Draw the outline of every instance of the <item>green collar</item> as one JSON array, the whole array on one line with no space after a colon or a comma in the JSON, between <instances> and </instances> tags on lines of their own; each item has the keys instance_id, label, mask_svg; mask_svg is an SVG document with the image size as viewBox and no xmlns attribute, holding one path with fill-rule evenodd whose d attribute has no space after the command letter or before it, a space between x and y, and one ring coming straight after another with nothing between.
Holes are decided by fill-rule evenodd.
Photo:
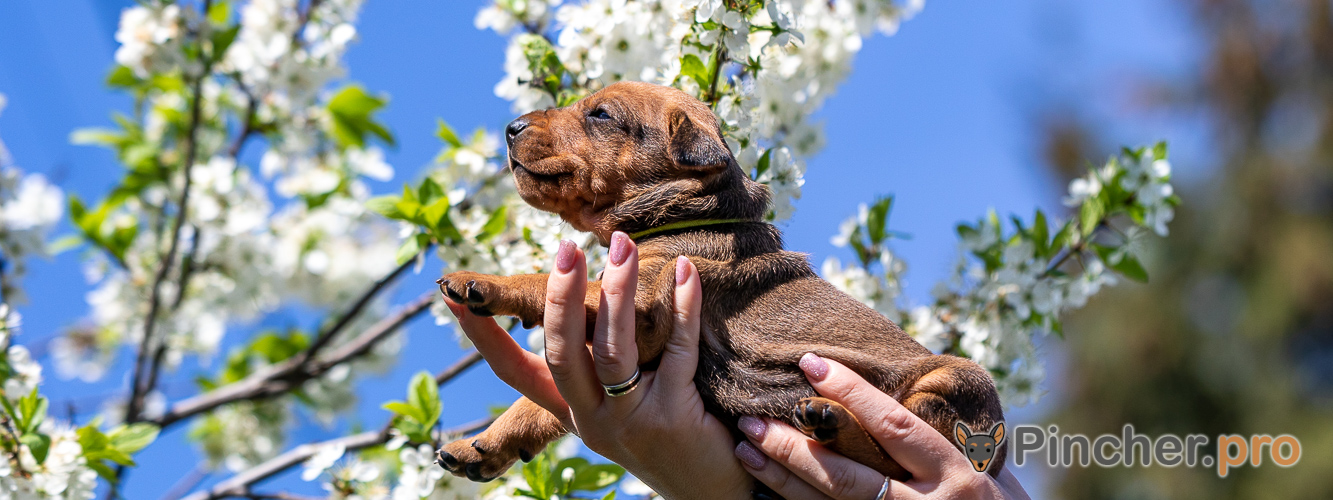
<instances>
[{"instance_id":1,"label":"green collar","mask_svg":"<svg viewBox=\"0 0 1333 500\"><path fill-rule=\"evenodd\" d=\"M644 237L667 231L703 226L747 222L745 219L711 219L707 220L700 220L676 222L637 232L629 235L632 240L637 240Z\"/></svg>"}]
</instances>

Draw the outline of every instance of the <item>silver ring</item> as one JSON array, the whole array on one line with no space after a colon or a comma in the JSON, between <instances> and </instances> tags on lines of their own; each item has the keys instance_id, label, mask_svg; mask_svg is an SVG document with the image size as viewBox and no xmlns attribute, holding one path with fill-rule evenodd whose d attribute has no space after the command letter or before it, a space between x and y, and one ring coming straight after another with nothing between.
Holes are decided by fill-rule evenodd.
<instances>
[{"instance_id":1,"label":"silver ring","mask_svg":"<svg viewBox=\"0 0 1333 500\"><path fill-rule=\"evenodd\" d=\"M880 491L875 498L875 500L886 500L889 492L891 480L888 476L885 476L885 479Z\"/></svg>"},{"instance_id":2,"label":"silver ring","mask_svg":"<svg viewBox=\"0 0 1333 500\"><path fill-rule=\"evenodd\" d=\"M618 397L623 396L633 391L638 385L641 379L641 373L637 367L634 373L627 381L613 385L602 384L606 395L612 397Z\"/></svg>"}]
</instances>

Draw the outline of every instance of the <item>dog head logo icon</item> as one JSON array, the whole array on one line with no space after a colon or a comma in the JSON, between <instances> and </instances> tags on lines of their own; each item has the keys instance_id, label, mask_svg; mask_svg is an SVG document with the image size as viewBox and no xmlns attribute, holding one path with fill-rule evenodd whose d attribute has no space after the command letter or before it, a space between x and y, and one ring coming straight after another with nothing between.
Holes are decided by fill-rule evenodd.
<instances>
[{"instance_id":1,"label":"dog head logo icon","mask_svg":"<svg viewBox=\"0 0 1333 500\"><path fill-rule=\"evenodd\" d=\"M996 451L1005 438L1005 427L1003 422L997 423L986 433L979 433L975 434L964 424L960 422L955 425L955 438L962 447L964 453L977 472L984 472L990 464Z\"/></svg>"}]
</instances>

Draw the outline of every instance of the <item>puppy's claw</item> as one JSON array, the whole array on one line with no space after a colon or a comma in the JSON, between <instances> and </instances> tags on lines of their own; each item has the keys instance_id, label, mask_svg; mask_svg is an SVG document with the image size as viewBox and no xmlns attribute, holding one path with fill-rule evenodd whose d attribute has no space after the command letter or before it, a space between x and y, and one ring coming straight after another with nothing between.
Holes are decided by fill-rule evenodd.
<instances>
[{"instance_id":1,"label":"puppy's claw","mask_svg":"<svg viewBox=\"0 0 1333 500\"><path fill-rule=\"evenodd\" d=\"M476 280L467 282L467 298L469 302L478 304L483 303L485 299L482 293L476 289Z\"/></svg>"},{"instance_id":2,"label":"puppy's claw","mask_svg":"<svg viewBox=\"0 0 1333 500\"><path fill-rule=\"evenodd\" d=\"M464 301L462 295L455 291L449 285L451 284L450 280L442 278L439 282L443 291L450 300L456 303L462 304Z\"/></svg>"},{"instance_id":3,"label":"puppy's claw","mask_svg":"<svg viewBox=\"0 0 1333 500\"><path fill-rule=\"evenodd\" d=\"M439 459L435 462L443 468L450 471L454 471L458 464L458 460L451 454L441 450L438 455Z\"/></svg>"}]
</instances>

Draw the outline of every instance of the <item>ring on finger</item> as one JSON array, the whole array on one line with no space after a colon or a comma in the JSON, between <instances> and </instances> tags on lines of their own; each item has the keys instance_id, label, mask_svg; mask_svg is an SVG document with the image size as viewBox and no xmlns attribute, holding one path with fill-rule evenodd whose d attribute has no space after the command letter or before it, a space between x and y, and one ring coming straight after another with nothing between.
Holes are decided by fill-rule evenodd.
<instances>
[{"instance_id":1,"label":"ring on finger","mask_svg":"<svg viewBox=\"0 0 1333 500\"><path fill-rule=\"evenodd\" d=\"M606 395L612 397L619 397L628 394L638 387L641 377L641 373L637 366L635 371L629 379L621 383L612 385L602 384Z\"/></svg>"},{"instance_id":2,"label":"ring on finger","mask_svg":"<svg viewBox=\"0 0 1333 500\"><path fill-rule=\"evenodd\" d=\"M889 491L891 479L887 475L880 490L876 496L874 500L887 500Z\"/></svg>"}]
</instances>

